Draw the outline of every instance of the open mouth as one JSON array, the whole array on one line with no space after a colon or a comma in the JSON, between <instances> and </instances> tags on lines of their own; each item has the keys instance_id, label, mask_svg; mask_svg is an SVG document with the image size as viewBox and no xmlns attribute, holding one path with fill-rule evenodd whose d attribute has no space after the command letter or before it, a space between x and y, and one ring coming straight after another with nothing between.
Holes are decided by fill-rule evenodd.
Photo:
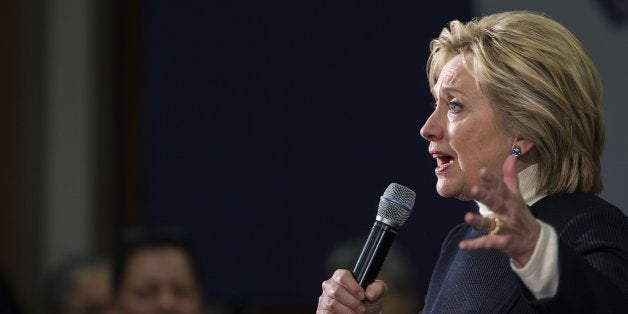
<instances>
[{"instance_id":1,"label":"open mouth","mask_svg":"<svg viewBox=\"0 0 628 314\"><path fill-rule=\"evenodd\" d=\"M434 153L433 152L432 157L436 159L437 163L437 166L435 170L436 174L440 174L444 172L453 164L454 158L451 156L445 154L439 153Z\"/></svg>"}]
</instances>

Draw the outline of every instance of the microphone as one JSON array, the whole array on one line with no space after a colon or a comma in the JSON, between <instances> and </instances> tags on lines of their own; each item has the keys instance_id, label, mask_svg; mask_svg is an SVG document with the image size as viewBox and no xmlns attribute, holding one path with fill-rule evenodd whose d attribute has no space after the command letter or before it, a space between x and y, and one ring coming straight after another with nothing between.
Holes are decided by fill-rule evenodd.
<instances>
[{"instance_id":1,"label":"microphone","mask_svg":"<svg viewBox=\"0 0 628 314\"><path fill-rule=\"evenodd\" d=\"M412 210L416 196L415 192L408 188L395 183L391 183L380 198L378 210L375 222L366 241L353 270L353 275L361 286L365 288L375 280L383 264L387 254L399 229L408 218Z\"/></svg>"}]
</instances>

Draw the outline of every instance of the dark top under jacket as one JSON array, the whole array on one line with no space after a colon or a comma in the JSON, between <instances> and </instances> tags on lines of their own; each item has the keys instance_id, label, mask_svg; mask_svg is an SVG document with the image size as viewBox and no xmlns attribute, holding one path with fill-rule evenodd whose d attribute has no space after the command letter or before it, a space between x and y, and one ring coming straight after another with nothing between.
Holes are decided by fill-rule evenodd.
<instances>
[{"instance_id":1,"label":"dark top under jacket","mask_svg":"<svg viewBox=\"0 0 628 314\"><path fill-rule=\"evenodd\" d=\"M487 233L465 224L458 225L447 236L443 244L440 256L434 269L426 297L426 304L422 313L628 313L628 219L619 209L593 194L584 193L564 194L548 195L530 207L535 217L553 226L558 236L558 255L559 283L556 295L551 298L537 300L510 267L509 257L493 250L462 251L457 248L460 240L475 238Z\"/></svg>"}]
</instances>

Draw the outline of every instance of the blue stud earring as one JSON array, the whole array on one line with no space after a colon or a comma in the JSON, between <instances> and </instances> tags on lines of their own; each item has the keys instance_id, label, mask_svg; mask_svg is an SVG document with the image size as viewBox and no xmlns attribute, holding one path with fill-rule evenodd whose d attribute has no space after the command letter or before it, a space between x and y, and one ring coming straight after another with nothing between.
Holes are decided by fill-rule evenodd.
<instances>
[{"instance_id":1,"label":"blue stud earring","mask_svg":"<svg viewBox=\"0 0 628 314\"><path fill-rule=\"evenodd\" d=\"M512 146L512 155L513 155L518 158L522 154L520 146L515 144L515 145Z\"/></svg>"}]
</instances>

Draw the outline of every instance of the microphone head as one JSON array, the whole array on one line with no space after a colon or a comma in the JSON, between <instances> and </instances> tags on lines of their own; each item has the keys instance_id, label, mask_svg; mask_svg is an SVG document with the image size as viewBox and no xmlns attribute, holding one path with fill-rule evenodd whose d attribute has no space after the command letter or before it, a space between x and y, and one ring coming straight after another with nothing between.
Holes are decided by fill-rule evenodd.
<instances>
[{"instance_id":1,"label":"microphone head","mask_svg":"<svg viewBox=\"0 0 628 314\"><path fill-rule=\"evenodd\" d=\"M406 221L412 211L412 208L414 204L416 195L414 191L404 186L395 183L391 183L380 198L377 217L376 220L380 221L398 230Z\"/></svg>"}]
</instances>

